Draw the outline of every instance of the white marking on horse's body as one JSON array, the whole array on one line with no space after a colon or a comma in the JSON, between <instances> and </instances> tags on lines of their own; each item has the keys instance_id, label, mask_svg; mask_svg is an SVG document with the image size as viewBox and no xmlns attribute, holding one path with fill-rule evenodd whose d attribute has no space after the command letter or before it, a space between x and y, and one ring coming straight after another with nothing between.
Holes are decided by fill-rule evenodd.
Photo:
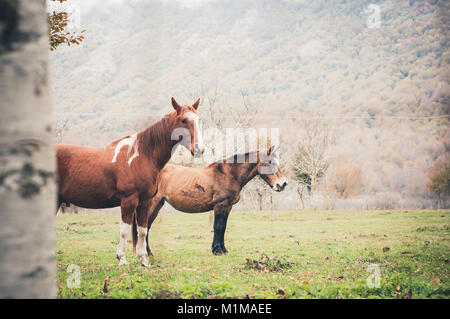
<instances>
[{"instance_id":1,"label":"white marking on horse's body","mask_svg":"<svg viewBox=\"0 0 450 319\"><path fill-rule=\"evenodd\" d=\"M117 161L117 157L121 151L122 147L127 146L128 148L127 158L129 158L128 161L128 165L130 166L132 162L135 158L139 156L138 147L137 142L136 144L137 138L137 133L131 136L120 141L116 146L114 156L111 163L113 163ZM132 156L130 158L129 156L133 148L134 152Z\"/></svg>"},{"instance_id":2,"label":"white marking on horse's body","mask_svg":"<svg viewBox=\"0 0 450 319\"><path fill-rule=\"evenodd\" d=\"M112 160L112 163L116 162L118 154L119 154L122 147L125 146L129 146L130 144L131 138L126 138L122 140L116 145L114 156Z\"/></svg>"},{"instance_id":3,"label":"white marking on horse's body","mask_svg":"<svg viewBox=\"0 0 450 319\"><path fill-rule=\"evenodd\" d=\"M199 149L204 149L204 144L202 136L202 124L198 115L192 112L188 112L187 114L186 112L186 117L194 121L194 132L196 141L195 141L198 146Z\"/></svg>"},{"instance_id":4,"label":"white marking on horse's body","mask_svg":"<svg viewBox=\"0 0 450 319\"><path fill-rule=\"evenodd\" d=\"M134 134L131 138L130 145L128 149L128 165L130 166L132 162L135 158L139 156L137 138L137 134ZM129 156L131 153L132 147L133 149L133 154L130 158Z\"/></svg>"}]
</instances>

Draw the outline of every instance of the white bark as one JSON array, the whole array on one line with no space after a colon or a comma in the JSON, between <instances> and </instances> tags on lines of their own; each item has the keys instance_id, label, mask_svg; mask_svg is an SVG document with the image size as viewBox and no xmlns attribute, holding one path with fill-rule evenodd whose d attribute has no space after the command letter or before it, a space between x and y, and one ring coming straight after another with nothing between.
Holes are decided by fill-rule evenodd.
<instances>
[{"instance_id":1,"label":"white bark","mask_svg":"<svg viewBox=\"0 0 450 319\"><path fill-rule=\"evenodd\" d=\"M0 298L56 298L55 231L55 212L56 200L54 176L55 167L53 146L52 111L49 94L48 59L49 46L45 2L41 0L19 0L9 1L1 0L3 11L0 20L0 29L4 40L0 44L0 179Z\"/></svg>"}]
</instances>

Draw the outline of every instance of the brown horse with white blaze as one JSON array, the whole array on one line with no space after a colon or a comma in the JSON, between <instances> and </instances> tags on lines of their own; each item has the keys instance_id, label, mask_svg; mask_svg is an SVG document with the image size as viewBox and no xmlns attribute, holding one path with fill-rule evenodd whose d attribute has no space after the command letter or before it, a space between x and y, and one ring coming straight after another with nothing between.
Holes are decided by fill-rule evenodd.
<instances>
[{"instance_id":1,"label":"brown horse with white blaze","mask_svg":"<svg viewBox=\"0 0 450 319\"><path fill-rule=\"evenodd\" d=\"M166 200L176 210L188 213L199 213L214 210L214 237L211 250L213 254L220 255L228 253L224 243L224 236L228 217L233 205L239 201L242 188L251 180L258 175L274 190L280 192L284 190L288 183L279 166L278 159L272 146L269 150L252 152L233 156L223 162L215 162L204 168L194 168L168 164L163 169L158 179L158 191L153 199L149 212L148 231ZM138 240L138 227L133 222L133 246L135 251ZM147 233L147 255L152 256L148 243L148 232Z\"/></svg>"},{"instance_id":2,"label":"brown horse with white blaze","mask_svg":"<svg viewBox=\"0 0 450 319\"><path fill-rule=\"evenodd\" d=\"M153 197L157 191L157 179L160 172L169 160L173 152L178 145L182 145L191 151L192 156L199 156L205 151L201 132L201 121L197 111L200 102L199 98L192 106L178 104L172 97L172 105L175 110L144 130L131 136L127 136L112 143L106 147L94 148L60 144L56 146L58 177L58 207L63 203L76 205L80 207L95 209L121 206L121 214L120 237L117 252L117 256L120 265L126 264L125 252L126 242L131 229L131 224L135 214L139 227L139 240L137 254L143 265L148 265L147 254L144 241L147 233L148 216L147 212Z\"/></svg>"}]
</instances>

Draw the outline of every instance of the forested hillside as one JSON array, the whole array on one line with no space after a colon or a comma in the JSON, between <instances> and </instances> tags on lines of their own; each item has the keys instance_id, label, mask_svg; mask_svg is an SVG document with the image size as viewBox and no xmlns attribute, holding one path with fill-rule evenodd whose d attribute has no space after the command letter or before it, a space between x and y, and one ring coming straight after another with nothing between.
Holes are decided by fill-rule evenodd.
<instances>
[{"instance_id":1,"label":"forested hillside","mask_svg":"<svg viewBox=\"0 0 450 319\"><path fill-rule=\"evenodd\" d=\"M231 128L234 121L230 114L239 114L245 100L254 110L256 127L280 127L282 140L281 159L288 164L292 163L301 142L299 138L305 120L319 114L327 127L332 126L336 133L336 142L331 146L330 167L321 183L322 205L330 207L386 208L393 207L435 207L437 198L426 186L436 165L450 149L450 132L449 128L450 98L449 71L450 53L448 46L450 7L449 1L436 0L420 1L323 1L275 1L164 1L124 0L83 2L70 0L81 8L81 24L86 38L78 48L60 48L52 53L52 80L55 102L58 112L57 131L59 142L99 146L142 128L170 110L170 97L174 95L181 103L192 103L199 95L206 103L208 97L216 97L214 106ZM356 180L350 192L341 191L333 184L348 169ZM294 185L290 196L277 199L282 207L297 206L298 199ZM368 21L373 14L369 5L379 8L379 27L370 25Z\"/></svg>"}]
</instances>

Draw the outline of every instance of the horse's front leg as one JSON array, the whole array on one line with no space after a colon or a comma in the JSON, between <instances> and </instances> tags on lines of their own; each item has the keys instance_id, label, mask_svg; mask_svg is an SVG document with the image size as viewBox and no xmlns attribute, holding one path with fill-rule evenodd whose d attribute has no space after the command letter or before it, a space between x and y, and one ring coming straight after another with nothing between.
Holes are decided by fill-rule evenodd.
<instances>
[{"instance_id":1,"label":"horse's front leg","mask_svg":"<svg viewBox=\"0 0 450 319\"><path fill-rule=\"evenodd\" d=\"M212 253L216 255L222 255L228 253L227 249L225 248L224 241L224 236L226 228L228 216L232 206L227 202L226 203L222 203L215 206L214 211L214 236L212 246Z\"/></svg>"},{"instance_id":2,"label":"horse's front leg","mask_svg":"<svg viewBox=\"0 0 450 319\"><path fill-rule=\"evenodd\" d=\"M137 242L136 253L143 266L149 266L146 241L148 220L148 216L149 208L151 205L152 200L141 201L136 210L137 237Z\"/></svg>"},{"instance_id":3,"label":"horse's front leg","mask_svg":"<svg viewBox=\"0 0 450 319\"><path fill-rule=\"evenodd\" d=\"M132 195L121 199L121 212L120 233L119 242L116 254L116 256L119 261L119 266L127 264L126 255L126 244L131 230L132 218L137 206L139 201L137 193Z\"/></svg>"}]
</instances>

